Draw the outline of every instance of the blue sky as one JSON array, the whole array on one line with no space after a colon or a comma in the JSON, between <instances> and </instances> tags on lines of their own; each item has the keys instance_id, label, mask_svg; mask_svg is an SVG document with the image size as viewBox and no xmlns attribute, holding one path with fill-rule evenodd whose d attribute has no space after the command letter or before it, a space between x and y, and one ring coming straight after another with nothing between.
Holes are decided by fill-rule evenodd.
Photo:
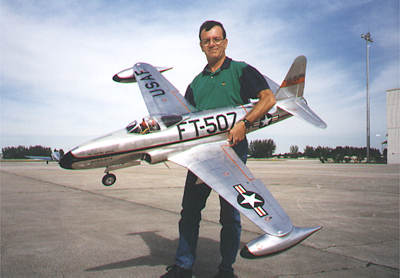
<instances>
[{"instance_id":1,"label":"blue sky","mask_svg":"<svg viewBox=\"0 0 400 278\"><path fill-rule=\"evenodd\" d=\"M157 66L173 66L173 70L164 75L183 93L193 78L204 67L206 60L198 45L198 29L202 22L208 19L220 20L226 28L229 41L227 55L236 60L245 61L280 84L296 55L305 55L308 60L305 91L305 96L310 106L328 125L327 129L321 130L293 118L252 134L249 138L272 138L277 145L277 152L288 152L291 145L298 145L302 151L305 146L366 146L365 42L359 35L370 31L374 40L370 50L371 146L379 149L386 136L386 90L399 87L399 2L395 0L371 1L366 0L304 1L192 1L188 4L184 1L4 1L0 3L1 40L0 47L1 66L0 71L1 111L1 147L38 144L67 150L83 142L121 128L130 122L148 114L137 85L118 84L112 81L113 74L138 62L147 62Z\"/></svg>"}]
</instances>

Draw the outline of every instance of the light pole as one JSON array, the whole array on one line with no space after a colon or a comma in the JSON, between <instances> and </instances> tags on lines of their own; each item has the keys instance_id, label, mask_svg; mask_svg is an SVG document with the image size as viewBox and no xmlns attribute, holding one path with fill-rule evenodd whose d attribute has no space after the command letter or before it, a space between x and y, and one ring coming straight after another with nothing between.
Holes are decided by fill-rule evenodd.
<instances>
[{"instance_id":1,"label":"light pole","mask_svg":"<svg viewBox=\"0 0 400 278\"><path fill-rule=\"evenodd\" d=\"M371 37L370 32L366 33L368 34L361 34L361 38L365 39L366 43L366 99L367 97L366 104L367 108L366 106L367 134L367 163L371 162L370 161L370 112L369 91L369 47L368 43L370 42L372 43L373 41Z\"/></svg>"}]
</instances>

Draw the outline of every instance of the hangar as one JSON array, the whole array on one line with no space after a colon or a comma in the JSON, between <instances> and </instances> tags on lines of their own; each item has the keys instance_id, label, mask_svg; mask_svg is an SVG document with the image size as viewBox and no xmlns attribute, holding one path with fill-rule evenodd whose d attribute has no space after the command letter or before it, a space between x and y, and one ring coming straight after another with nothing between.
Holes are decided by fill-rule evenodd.
<instances>
[{"instance_id":1,"label":"hangar","mask_svg":"<svg viewBox=\"0 0 400 278\"><path fill-rule=\"evenodd\" d=\"M388 133L387 140L387 164L400 164L400 87L395 89L386 90L387 94L387 129Z\"/></svg>"}]
</instances>

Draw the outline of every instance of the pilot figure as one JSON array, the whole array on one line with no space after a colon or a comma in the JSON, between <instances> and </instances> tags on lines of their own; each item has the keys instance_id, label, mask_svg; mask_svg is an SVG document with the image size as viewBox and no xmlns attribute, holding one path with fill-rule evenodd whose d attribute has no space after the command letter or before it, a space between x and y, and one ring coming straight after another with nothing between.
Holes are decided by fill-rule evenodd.
<instances>
[{"instance_id":1,"label":"pilot figure","mask_svg":"<svg viewBox=\"0 0 400 278\"><path fill-rule=\"evenodd\" d=\"M141 124L140 123L141 130L141 134L146 134L153 131L159 130L160 128L156 120L155 120L151 118L143 118Z\"/></svg>"},{"instance_id":2,"label":"pilot figure","mask_svg":"<svg viewBox=\"0 0 400 278\"><path fill-rule=\"evenodd\" d=\"M141 133L144 134L149 132L150 131L148 126L144 118L143 119L140 125L141 129Z\"/></svg>"}]
</instances>

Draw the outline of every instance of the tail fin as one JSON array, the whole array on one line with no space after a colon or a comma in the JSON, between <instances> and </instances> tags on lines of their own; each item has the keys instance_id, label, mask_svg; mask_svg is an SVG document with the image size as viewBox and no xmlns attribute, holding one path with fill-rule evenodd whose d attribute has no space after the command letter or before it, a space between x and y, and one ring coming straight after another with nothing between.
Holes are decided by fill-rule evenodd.
<instances>
[{"instance_id":1,"label":"tail fin","mask_svg":"<svg viewBox=\"0 0 400 278\"><path fill-rule=\"evenodd\" d=\"M303 95L305 78L306 62L306 56L298 56L294 61L292 65L280 87L275 96L277 100L283 99L291 97L302 97Z\"/></svg>"},{"instance_id":2,"label":"tail fin","mask_svg":"<svg viewBox=\"0 0 400 278\"><path fill-rule=\"evenodd\" d=\"M291 114L300 118L320 128L326 128L327 126L325 122L314 112L311 110L303 96L305 79L306 61L306 56L298 56L293 63L280 87L275 95L277 102L276 106L286 111Z\"/></svg>"}]
</instances>

